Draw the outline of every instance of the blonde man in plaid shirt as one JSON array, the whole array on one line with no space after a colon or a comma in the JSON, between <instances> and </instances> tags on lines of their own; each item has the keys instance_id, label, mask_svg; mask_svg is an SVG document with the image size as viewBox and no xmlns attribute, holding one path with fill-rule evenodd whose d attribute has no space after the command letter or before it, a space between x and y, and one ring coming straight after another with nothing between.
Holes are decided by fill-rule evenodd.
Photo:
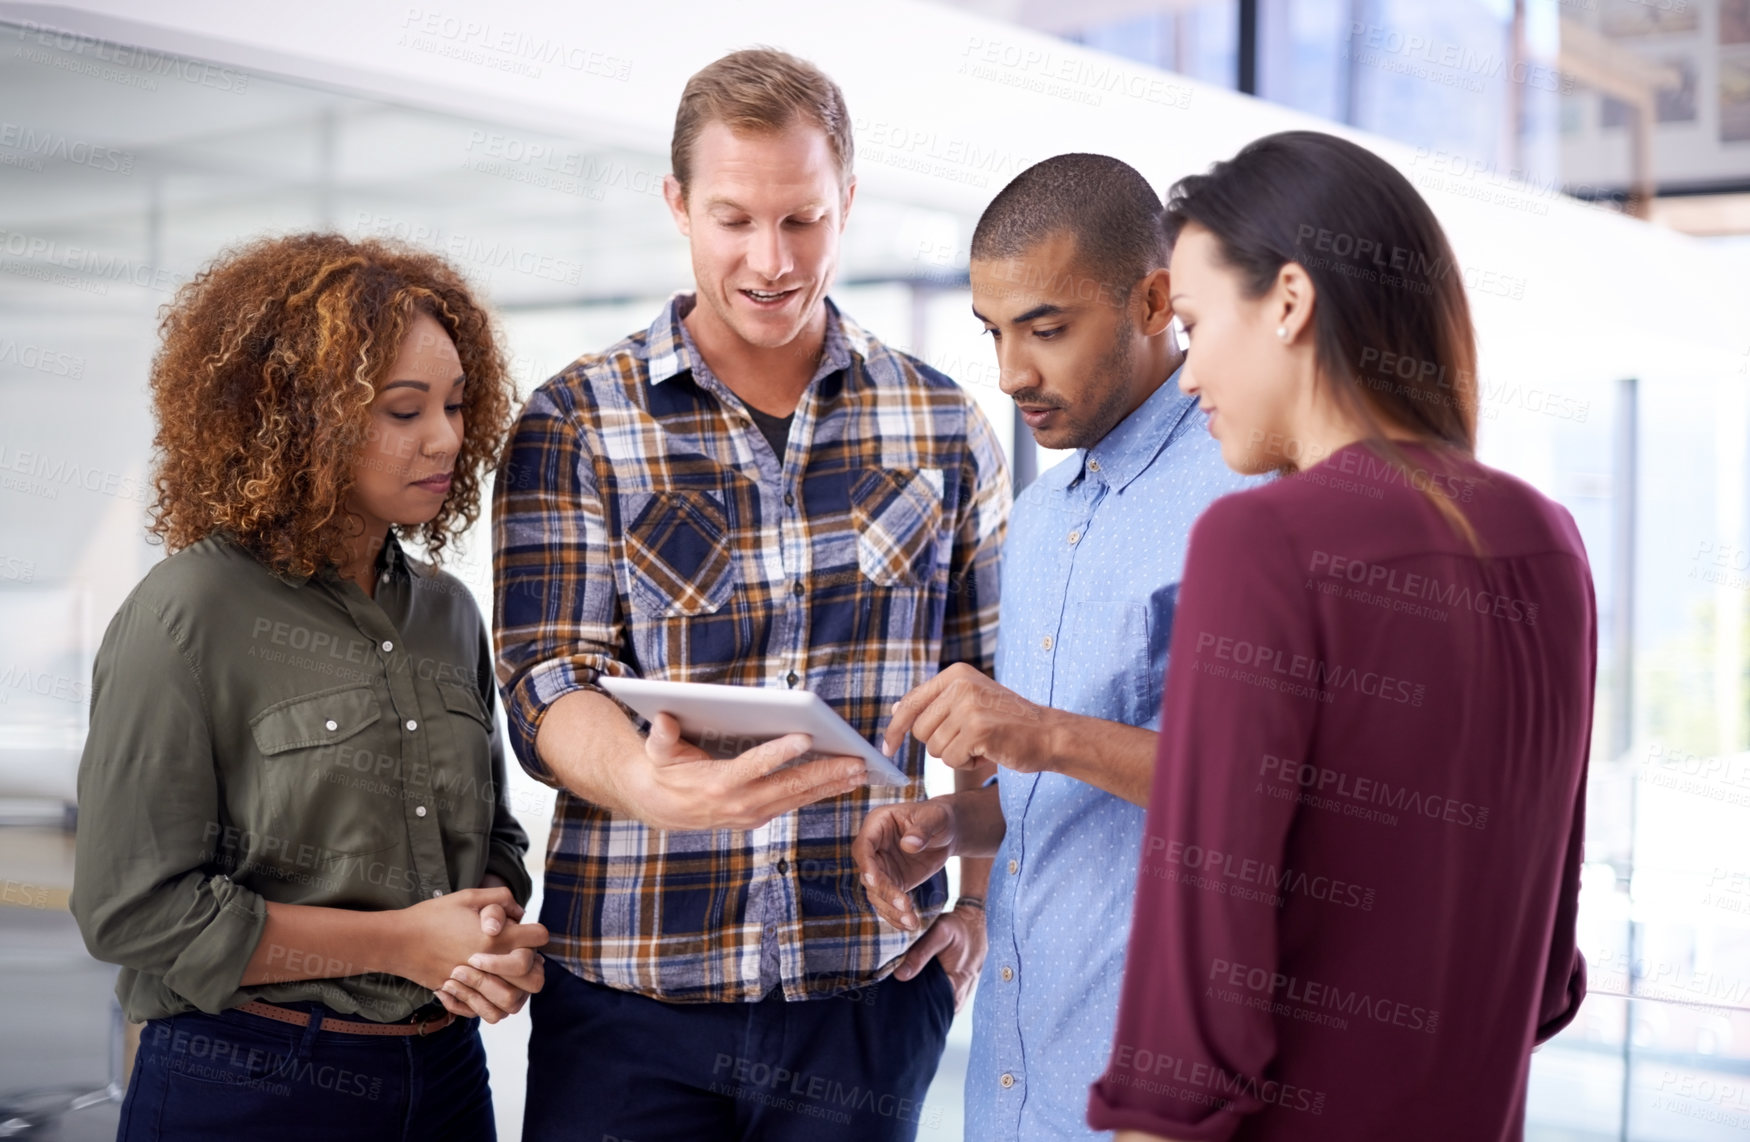
<instances>
[{"instance_id":1,"label":"blonde man in plaid shirt","mask_svg":"<svg viewBox=\"0 0 1750 1142\"><path fill-rule=\"evenodd\" d=\"M862 819L876 805L922 797L923 749L912 742L896 760L914 780L903 788L863 786L860 761L826 757L781 770L807 746L794 735L724 762L682 740L666 715L645 732L595 685L601 674L813 690L872 741L907 691L957 661L989 673L995 650L998 554L1010 501L1008 473L989 423L953 381L867 334L826 299L854 189L850 124L838 86L807 62L764 49L732 53L691 77L680 102L664 195L692 253L697 293L676 294L648 329L576 362L534 393L515 430L494 500L498 672L517 754L530 774L560 789L540 917L552 933L546 989L533 1001L525 1139L912 1139L954 1010L969 991L985 955L982 897L989 861L963 864L961 902L949 909L941 874L914 889L915 926L890 926L869 907L850 850Z\"/></svg>"}]
</instances>

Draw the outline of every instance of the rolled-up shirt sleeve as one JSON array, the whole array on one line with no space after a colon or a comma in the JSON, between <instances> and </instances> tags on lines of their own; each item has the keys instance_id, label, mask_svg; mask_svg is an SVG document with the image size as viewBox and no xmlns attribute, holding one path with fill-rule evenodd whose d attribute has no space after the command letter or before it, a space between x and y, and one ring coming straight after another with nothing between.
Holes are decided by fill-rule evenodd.
<instances>
[{"instance_id":1,"label":"rolled-up shirt sleeve","mask_svg":"<svg viewBox=\"0 0 1750 1142\"><path fill-rule=\"evenodd\" d=\"M594 478L592 462L573 415L551 384L536 391L520 416L495 483L493 498L494 570L494 624L497 647L497 678L504 695L510 740L520 762L529 774L551 787L559 784L534 748L540 722L553 703L569 692L592 688L598 674L624 672L614 661L623 633L609 552L605 514Z\"/></svg>"},{"instance_id":2,"label":"rolled-up shirt sleeve","mask_svg":"<svg viewBox=\"0 0 1750 1142\"><path fill-rule=\"evenodd\" d=\"M163 978L166 984L204 1012L219 1012L236 991L267 922L264 898L215 870L216 842L221 832L220 794L205 703L196 672L159 615L137 599L128 600L110 624L94 665L90 726L79 770L75 881L69 904L90 952L97 959Z\"/></svg>"},{"instance_id":3,"label":"rolled-up shirt sleeve","mask_svg":"<svg viewBox=\"0 0 1750 1142\"><path fill-rule=\"evenodd\" d=\"M1220 1001L1207 986L1211 963L1221 960L1273 972L1279 963L1276 907L1208 883L1230 868L1281 866L1295 810L1293 801L1251 795L1260 756L1302 757L1315 720L1316 699L1285 689L1264 688L1256 675L1232 667L1235 647L1288 656L1316 654L1315 619L1302 598L1285 534L1265 508L1242 495L1216 501L1193 527L1171 643L1158 750L1114 1046L1106 1071L1091 1090L1088 1123L1099 1130L1135 1130L1181 1140L1227 1139L1282 1086L1269 1072L1277 1045L1270 1013Z\"/></svg>"}]
</instances>

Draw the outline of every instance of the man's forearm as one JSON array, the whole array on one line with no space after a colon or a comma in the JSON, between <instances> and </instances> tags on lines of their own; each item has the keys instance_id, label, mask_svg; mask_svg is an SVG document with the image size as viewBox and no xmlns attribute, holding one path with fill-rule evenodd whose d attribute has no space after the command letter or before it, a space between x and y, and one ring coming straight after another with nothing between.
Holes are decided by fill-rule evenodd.
<instances>
[{"instance_id":1,"label":"man's forearm","mask_svg":"<svg viewBox=\"0 0 1750 1142\"><path fill-rule=\"evenodd\" d=\"M539 725L535 746L537 755L563 787L575 795L618 815L636 816L619 779L627 772L626 759L644 751L644 739L616 702L597 690L577 690L562 696L550 706Z\"/></svg>"},{"instance_id":2,"label":"man's forearm","mask_svg":"<svg viewBox=\"0 0 1750 1142\"><path fill-rule=\"evenodd\" d=\"M990 855L966 855L966 849L961 850L959 869L959 890L961 895L973 895L984 901L987 897L995 847L990 845ZM957 794L970 794L974 796L957 796L957 810L964 804L980 818L973 825L982 831L988 831L989 824L983 804L975 800L984 783L997 767L988 764L972 769L957 769L954 775ZM999 827L996 843L1000 843L1002 821L999 800L997 804L996 823ZM998 793L994 785L985 792L993 797Z\"/></svg>"},{"instance_id":3,"label":"man's forearm","mask_svg":"<svg viewBox=\"0 0 1750 1142\"><path fill-rule=\"evenodd\" d=\"M1116 722L1052 710L1046 737L1049 769L1094 786L1144 808L1148 806L1158 743L1158 732Z\"/></svg>"},{"instance_id":4,"label":"man's forearm","mask_svg":"<svg viewBox=\"0 0 1750 1142\"><path fill-rule=\"evenodd\" d=\"M952 796L954 800L955 830L954 852L962 859L961 892L982 895L988 887L991 863L1000 846L1006 830L997 787L993 786L956 792ZM981 879L971 882L965 880L965 870L974 867Z\"/></svg>"}]
</instances>

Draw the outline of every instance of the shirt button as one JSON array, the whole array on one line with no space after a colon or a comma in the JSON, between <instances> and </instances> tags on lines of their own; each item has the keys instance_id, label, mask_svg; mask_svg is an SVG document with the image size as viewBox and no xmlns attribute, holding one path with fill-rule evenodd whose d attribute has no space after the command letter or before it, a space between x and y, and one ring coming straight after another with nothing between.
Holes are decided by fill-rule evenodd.
<instances>
[{"instance_id":1,"label":"shirt button","mask_svg":"<svg viewBox=\"0 0 1750 1142\"><path fill-rule=\"evenodd\" d=\"M1054 644L1054 639L1050 636L1045 636L1042 640L1041 645L1043 649L1048 651L1051 650Z\"/></svg>"},{"instance_id":2,"label":"shirt button","mask_svg":"<svg viewBox=\"0 0 1750 1142\"><path fill-rule=\"evenodd\" d=\"M792 594L800 598L804 593L804 586L800 580L793 581Z\"/></svg>"},{"instance_id":3,"label":"shirt button","mask_svg":"<svg viewBox=\"0 0 1750 1142\"><path fill-rule=\"evenodd\" d=\"M418 806L415 810L416 816L422 818L427 815L427 809L423 806Z\"/></svg>"},{"instance_id":4,"label":"shirt button","mask_svg":"<svg viewBox=\"0 0 1750 1142\"><path fill-rule=\"evenodd\" d=\"M1079 542L1080 536L1080 531L1071 531L1068 536L1068 543L1073 545Z\"/></svg>"},{"instance_id":5,"label":"shirt button","mask_svg":"<svg viewBox=\"0 0 1750 1142\"><path fill-rule=\"evenodd\" d=\"M1096 460L1090 459L1088 466L1091 471L1097 472L1101 471L1101 464Z\"/></svg>"},{"instance_id":6,"label":"shirt button","mask_svg":"<svg viewBox=\"0 0 1750 1142\"><path fill-rule=\"evenodd\" d=\"M794 493L786 492L784 496L784 501L787 506L794 506L795 500Z\"/></svg>"},{"instance_id":7,"label":"shirt button","mask_svg":"<svg viewBox=\"0 0 1750 1142\"><path fill-rule=\"evenodd\" d=\"M781 873L787 873L789 869L789 864L787 859L781 858L777 862L777 870Z\"/></svg>"},{"instance_id":8,"label":"shirt button","mask_svg":"<svg viewBox=\"0 0 1750 1142\"><path fill-rule=\"evenodd\" d=\"M793 688L797 685L800 680L799 676L796 672L792 671L786 675L786 680L789 686Z\"/></svg>"},{"instance_id":9,"label":"shirt button","mask_svg":"<svg viewBox=\"0 0 1750 1142\"><path fill-rule=\"evenodd\" d=\"M445 892L441 889L434 889L431 894L432 898L436 898L441 897Z\"/></svg>"},{"instance_id":10,"label":"shirt button","mask_svg":"<svg viewBox=\"0 0 1750 1142\"><path fill-rule=\"evenodd\" d=\"M406 729L409 731L416 731L418 728L418 722L413 719L408 719L405 724Z\"/></svg>"},{"instance_id":11,"label":"shirt button","mask_svg":"<svg viewBox=\"0 0 1750 1142\"><path fill-rule=\"evenodd\" d=\"M329 731L336 731L338 728L338 724L334 719L330 719L325 722L325 728Z\"/></svg>"},{"instance_id":12,"label":"shirt button","mask_svg":"<svg viewBox=\"0 0 1750 1142\"><path fill-rule=\"evenodd\" d=\"M1001 1086L1006 1089L1011 1088L1015 1085L1015 1079L1012 1073L1005 1072L1000 1077L999 1081Z\"/></svg>"},{"instance_id":13,"label":"shirt button","mask_svg":"<svg viewBox=\"0 0 1750 1142\"><path fill-rule=\"evenodd\" d=\"M1014 974L1013 969L1008 966L1003 966L1000 972L1001 978L1004 982L1012 981Z\"/></svg>"},{"instance_id":14,"label":"shirt button","mask_svg":"<svg viewBox=\"0 0 1750 1142\"><path fill-rule=\"evenodd\" d=\"M381 648L384 653L392 652L394 645L392 641L388 640L384 640L381 644Z\"/></svg>"},{"instance_id":15,"label":"shirt button","mask_svg":"<svg viewBox=\"0 0 1750 1142\"><path fill-rule=\"evenodd\" d=\"M1007 867L1010 875L1017 875L1019 864L1017 859L1009 859Z\"/></svg>"}]
</instances>

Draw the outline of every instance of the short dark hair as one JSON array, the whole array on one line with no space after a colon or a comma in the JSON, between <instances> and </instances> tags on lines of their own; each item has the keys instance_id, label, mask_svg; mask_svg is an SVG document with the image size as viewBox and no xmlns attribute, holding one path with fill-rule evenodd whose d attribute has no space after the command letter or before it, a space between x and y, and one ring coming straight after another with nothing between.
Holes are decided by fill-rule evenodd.
<instances>
[{"instance_id":1,"label":"short dark hair","mask_svg":"<svg viewBox=\"0 0 1750 1142\"><path fill-rule=\"evenodd\" d=\"M1132 286L1150 271L1167 265L1168 248L1163 227L1161 200L1139 171L1114 157L1075 152L1046 158L1021 172L999 192L983 212L972 237L970 255L975 261L1019 257L1057 233L1069 233L1074 239L1080 264L1118 298L1127 297Z\"/></svg>"}]
</instances>

